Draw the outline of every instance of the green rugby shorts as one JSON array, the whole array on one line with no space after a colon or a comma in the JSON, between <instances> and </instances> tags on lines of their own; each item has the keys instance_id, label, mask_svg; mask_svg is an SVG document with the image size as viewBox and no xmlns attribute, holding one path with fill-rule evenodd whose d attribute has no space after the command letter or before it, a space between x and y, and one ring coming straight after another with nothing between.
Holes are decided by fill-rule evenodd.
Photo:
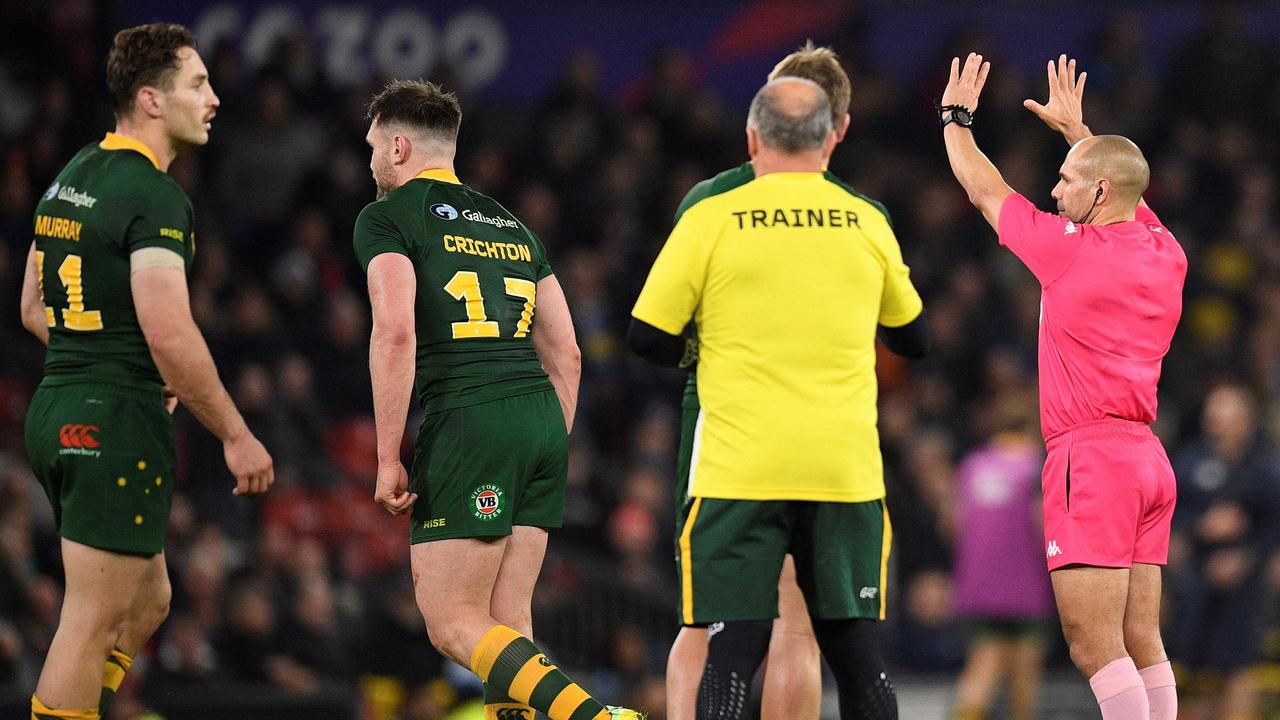
<instances>
[{"instance_id":1,"label":"green rugby shorts","mask_svg":"<svg viewBox=\"0 0 1280 720\"><path fill-rule=\"evenodd\" d=\"M92 384L71 384L39 387L29 407L25 428L26 448L35 474L53 506L59 536L97 549L151 556L163 551L176 463L172 418L166 410L159 390L152 397L139 391Z\"/></svg>"},{"instance_id":2,"label":"green rugby shorts","mask_svg":"<svg viewBox=\"0 0 1280 720\"><path fill-rule=\"evenodd\" d=\"M419 496L412 509L411 543L461 537L493 537L509 535L514 524L554 529L562 525L568 458L568 441L562 409L553 389L515 396L430 414L424 418L416 440L410 476L410 490Z\"/></svg>"},{"instance_id":3,"label":"green rugby shorts","mask_svg":"<svg viewBox=\"0 0 1280 720\"><path fill-rule=\"evenodd\" d=\"M680 620L683 625L703 625L719 621L772 619L778 617L778 579L785 554L791 553L795 559L798 583L812 615L821 619L884 618L887 566L892 537L891 525L883 499L859 503L736 500L688 497L678 512L676 561L680 584Z\"/></svg>"}]
</instances>

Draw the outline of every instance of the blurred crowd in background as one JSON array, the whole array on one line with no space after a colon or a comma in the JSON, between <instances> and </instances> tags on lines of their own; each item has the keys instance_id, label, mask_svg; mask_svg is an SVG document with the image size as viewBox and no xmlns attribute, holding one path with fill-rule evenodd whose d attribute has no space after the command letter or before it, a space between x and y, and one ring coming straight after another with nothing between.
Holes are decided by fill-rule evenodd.
<instances>
[{"instance_id":1,"label":"blurred crowd in background","mask_svg":"<svg viewBox=\"0 0 1280 720\"><path fill-rule=\"evenodd\" d=\"M196 205L197 255L190 283L194 311L233 398L275 458L278 482L261 502L233 498L219 443L181 409L175 416L181 469L166 552L174 586L173 613L127 679L115 717L132 717L168 690L246 680L297 697L335 691L364 699L369 717L438 720L478 693L478 686L431 649L409 585L406 520L389 518L371 499L376 462L367 357L370 322L365 283L349 248L354 218L372 196L364 106L373 91L330 88L304 35L281 43L265 66L250 71L230 46L200 47L221 102L209 146L176 161L170 170ZM682 374L649 366L626 351L624 339L630 308L684 193L698 180L745 161L745 103L729 104L697 84L687 55L675 49L654 56L646 85L623 102L604 93L597 59L582 53L563 66L558 84L533 107L481 104L466 95L457 166L462 181L504 203L544 240L572 308L583 357L583 381L572 445L565 529L554 534L535 605L535 630L592 691L610 701L660 709L666 651L676 629L672 491ZM1158 428L1177 470L1180 496L1167 581L1166 638L1191 692L1204 696L1276 690L1280 645L1280 470L1274 448L1280 433L1280 94L1275 46L1251 39L1239 13L1214 11L1164 68L1148 63L1141 17L1119 15L1077 53L1087 74L1086 120L1095 132L1125 133L1142 147L1153 166L1148 202L1185 247L1190 262L1182 324L1164 366ZM994 64L978 117L977 138L1010 183L1045 210L1066 145L1020 105L1024 97L1044 98L1044 74L1014 73L980 30L959 27L931 64L938 70L917 87L902 87L871 71L857 16L827 36L853 79L852 126L830 169L888 207L935 336L932 355L914 363L881 352L880 426L895 537L886 649L900 673L957 673L969 639L957 613L955 543L965 527L957 468L996 435L1021 433L1028 454L1039 453L1035 379L1038 286L974 210L949 172L932 107L951 55L979 48ZM51 512L25 461L22 430L27 401L39 380L43 349L18 324L18 299L35 203L70 156L112 127L101 64L115 26L90 3L28 3L0 28L5 97L0 106L0 510L0 683L29 694L58 618L60 571ZM979 477L974 503L1003 498L999 474ZM1048 634L1050 663L1066 663L1055 624ZM1038 537L1008 551L1041 554ZM451 85L448 68L431 78Z\"/></svg>"}]
</instances>

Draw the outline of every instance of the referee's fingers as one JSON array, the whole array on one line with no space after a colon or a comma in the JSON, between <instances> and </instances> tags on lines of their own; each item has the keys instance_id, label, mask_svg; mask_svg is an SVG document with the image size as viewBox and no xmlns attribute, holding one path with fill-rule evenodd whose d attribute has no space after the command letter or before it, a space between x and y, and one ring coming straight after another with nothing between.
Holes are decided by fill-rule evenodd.
<instances>
[{"instance_id":1,"label":"referee's fingers","mask_svg":"<svg viewBox=\"0 0 1280 720\"><path fill-rule=\"evenodd\" d=\"M991 67L989 62L983 62L980 67L976 83L976 91L980 94L986 83L989 73Z\"/></svg>"}]
</instances>

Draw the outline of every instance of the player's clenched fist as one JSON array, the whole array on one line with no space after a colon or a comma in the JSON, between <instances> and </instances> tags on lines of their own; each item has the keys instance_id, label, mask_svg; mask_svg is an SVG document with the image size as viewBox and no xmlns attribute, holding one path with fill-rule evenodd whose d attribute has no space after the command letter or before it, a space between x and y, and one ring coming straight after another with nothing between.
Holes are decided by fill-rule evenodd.
<instances>
[{"instance_id":1,"label":"player's clenched fist","mask_svg":"<svg viewBox=\"0 0 1280 720\"><path fill-rule=\"evenodd\" d=\"M984 60L982 55L970 53L964 61L962 68L960 58L953 58L950 69L949 80L941 100L942 105L957 105L965 107L971 112L976 111L980 95L987 79L991 64Z\"/></svg>"},{"instance_id":2,"label":"player's clenched fist","mask_svg":"<svg viewBox=\"0 0 1280 720\"><path fill-rule=\"evenodd\" d=\"M274 481L273 460L260 441L250 433L245 433L224 443L224 455L228 468L236 479L236 487L232 494L239 496L256 496L265 493Z\"/></svg>"},{"instance_id":3,"label":"player's clenched fist","mask_svg":"<svg viewBox=\"0 0 1280 720\"><path fill-rule=\"evenodd\" d=\"M417 499L417 494L408 492L408 479L406 470L399 461L379 463L375 493L375 500L393 515L400 515L407 511Z\"/></svg>"}]
</instances>

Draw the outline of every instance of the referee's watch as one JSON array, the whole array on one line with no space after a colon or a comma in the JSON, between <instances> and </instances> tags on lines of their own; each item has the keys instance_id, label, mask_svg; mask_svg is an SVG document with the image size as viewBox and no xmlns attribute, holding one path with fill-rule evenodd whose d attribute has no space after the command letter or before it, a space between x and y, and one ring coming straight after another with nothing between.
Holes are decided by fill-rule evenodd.
<instances>
[{"instance_id":1,"label":"referee's watch","mask_svg":"<svg viewBox=\"0 0 1280 720\"><path fill-rule=\"evenodd\" d=\"M935 107L940 121L940 125L943 129L949 124L954 123L961 127L968 128L972 128L974 121L974 112L962 105L955 104L943 105L935 103Z\"/></svg>"}]
</instances>

